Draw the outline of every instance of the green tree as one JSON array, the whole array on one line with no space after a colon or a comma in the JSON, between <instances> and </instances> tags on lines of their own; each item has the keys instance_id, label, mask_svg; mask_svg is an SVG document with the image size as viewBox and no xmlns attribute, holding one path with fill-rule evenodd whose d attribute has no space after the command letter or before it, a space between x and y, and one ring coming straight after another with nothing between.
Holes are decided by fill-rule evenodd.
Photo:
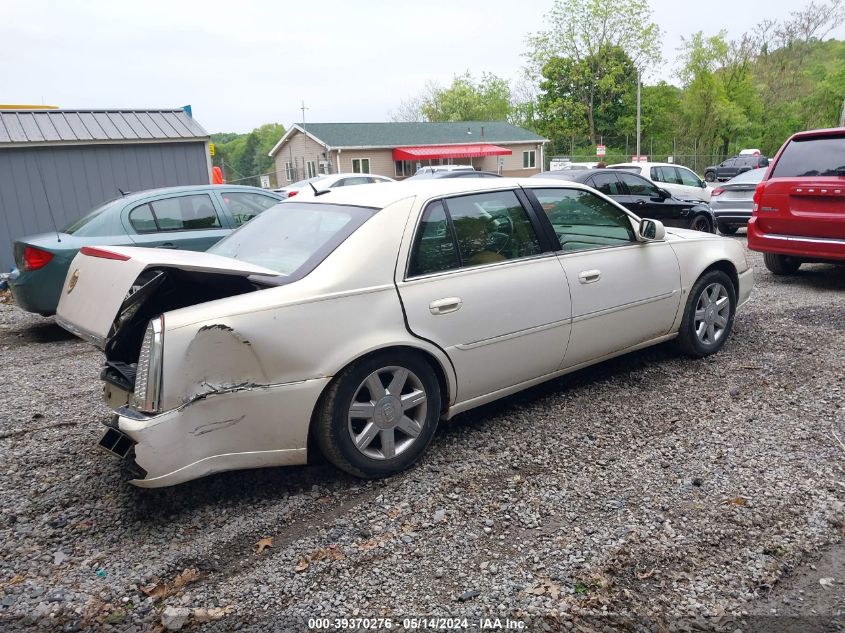
<instances>
[{"instance_id":1,"label":"green tree","mask_svg":"<svg viewBox=\"0 0 845 633\"><path fill-rule=\"evenodd\" d=\"M641 72L660 59L659 50L660 29L651 19L651 10L646 0L556 0L547 18L550 28L528 37L529 50L526 55L529 61L529 71L537 78L558 74L550 71L559 71L577 80L578 89L559 91L579 95L571 101L583 104L591 143L596 143L596 109L607 100L602 95L607 92L618 68L605 69L603 65L613 60L621 50L634 68ZM548 64L557 58L564 61L562 66L549 69Z\"/></svg>"},{"instance_id":2,"label":"green tree","mask_svg":"<svg viewBox=\"0 0 845 633\"><path fill-rule=\"evenodd\" d=\"M247 136L243 147L239 154L234 161L234 167L241 175L241 179L247 179L241 181L241 184L253 185L257 184L257 178L250 178L259 174L258 165L259 135L254 131Z\"/></svg>"},{"instance_id":3,"label":"green tree","mask_svg":"<svg viewBox=\"0 0 845 633\"><path fill-rule=\"evenodd\" d=\"M632 94L636 91L636 70L631 60L622 48L611 45L596 52L598 59L587 58L580 61L569 58L555 57L547 62L542 71L543 79L540 85L541 92L538 105L546 131L551 134L576 134L589 133L592 144L598 135L616 135L619 131L618 126L619 120L630 107Z\"/></svg>"},{"instance_id":4,"label":"green tree","mask_svg":"<svg viewBox=\"0 0 845 633\"><path fill-rule=\"evenodd\" d=\"M455 77L451 85L444 89L435 89L420 103L420 112L426 121L462 121L507 120L511 110L510 99L511 95L508 82L490 73L483 73L480 80L476 81L468 70L465 74Z\"/></svg>"}]
</instances>

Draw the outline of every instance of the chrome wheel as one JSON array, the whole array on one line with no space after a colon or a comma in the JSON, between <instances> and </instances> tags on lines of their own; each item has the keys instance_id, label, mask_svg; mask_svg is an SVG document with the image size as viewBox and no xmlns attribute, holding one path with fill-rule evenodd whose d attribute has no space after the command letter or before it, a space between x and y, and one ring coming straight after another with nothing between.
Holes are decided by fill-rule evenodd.
<instances>
[{"instance_id":1,"label":"chrome wheel","mask_svg":"<svg viewBox=\"0 0 845 633\"><path fill-rule=\"evenodd\" d=\"M727 327L730 316L731 305L727 289L719 282L708 284L699 296L696 304L694 316L694 327L698 340L704 345L711 346L716 344L723 336Z\"/></svg>"},{"instance_id":2,"label":"chrome wheel","mask_svg":"<svg viewBox=\"0 0 845 633\"><path fill-rule=\"evenodd\" d=\"M423 383L415 373L401 366L389 366L377 370L368 375L356 389L348 413L348 430L353 444L360 453L372 459L382 460L394 458L409 449L416 441L422 432L427 413L427 397Z\"/></svg>"}]
</instances>

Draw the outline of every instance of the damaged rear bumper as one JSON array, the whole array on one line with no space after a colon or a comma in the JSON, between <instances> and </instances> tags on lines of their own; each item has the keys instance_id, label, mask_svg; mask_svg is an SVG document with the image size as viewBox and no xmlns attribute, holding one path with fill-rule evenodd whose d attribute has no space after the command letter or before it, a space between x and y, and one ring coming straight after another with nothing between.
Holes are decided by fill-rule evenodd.
<instances>
[{"instance_id":1,"label":"damaged rear bumper","mask_svg":"<svg viewBox=\"0 0 845 633\"><path fill-rule=\"evenodd\" d=\"M130 481L140 487L160 487L173 485L220 471L271 466L302 464L307 462L307 443L310 420L315 406L330 377L326 377L296 382L217 391L200 397L173 410L152 416L145 415L124 406L117 411L117 429L134 443L134 461L147 475L143 478Z\"/></svg>"}]
</instances>

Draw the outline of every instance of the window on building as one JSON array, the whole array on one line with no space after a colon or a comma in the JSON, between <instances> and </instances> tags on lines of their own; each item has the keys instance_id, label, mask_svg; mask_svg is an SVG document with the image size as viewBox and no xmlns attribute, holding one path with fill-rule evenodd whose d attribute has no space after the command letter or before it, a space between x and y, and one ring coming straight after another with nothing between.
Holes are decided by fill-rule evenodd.
<instances>
[{"instance_id":1,"label":"window on building","mask_svg":"<svg viewBox=\"0 0 845 633\"><path fill-rule=\"evenodd\" d=\"M307 178L311 178L317 176L317 165L316 161L307 161L306 165L307 167Z\"/></svg>"},{"instance_id":2,"label":"window on building","mask_svg":"<svg viewBox=\"0 0 845 633\"><path fill-rule=\"evenodd\" d=\"M534 150L523 151L523 169L536 168L536 151Z\"/></svg>"},{"instance_id":3,"label":"window on building","mask_svg":"<svg viewBox=\"0 0 845 633\"><path fill-rule=\"evenodd\" d=\"M414 161L395 161L395 175L398 177L406 177L414 175L416 172L418 164Z\"/></svg>"},{"instance_id":4,"label":"window on building","mask_svg":"<svg viewBox=\"0 0 845 633\"><path fill-rule=\"evenodd\" d=\"M296 181L296 169L294 163L286 162L285 165L285 169L286 179L288 182L292 182Z\"/></svg>"},{"instance_id":5,"label":"window on building","mask_svg":"<svg viewBox=\"0 0 845 633\"><path fill-rule=\"evenodd\" d=\"M358 159L352 159L352 173L370 173L370 158L360 158Z\"/></svg>"}]
</instances>

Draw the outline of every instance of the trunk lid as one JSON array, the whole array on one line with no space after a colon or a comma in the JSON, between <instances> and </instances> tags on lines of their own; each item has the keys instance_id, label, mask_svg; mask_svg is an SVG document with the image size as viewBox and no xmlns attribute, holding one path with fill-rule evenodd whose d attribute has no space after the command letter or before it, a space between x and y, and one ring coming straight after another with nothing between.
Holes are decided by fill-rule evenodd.
<instances>
[{"instance_id":1,"label":"trunk lid","mask_svg":"<svg viewBox=\"0 0 845 633\"><path fill-rule=\"evenodd\" d=\"M758 226L764 233L838 239L845 237L845 129L839 130L827 130L798 134L788 141L781 150L759 194L759 207L756 212Z\"/></svg>"},{"instance_id":2,"label":"trunk lid","mask_svg":"<svg viewBox=\"0 0 845 633\"><path fill-rule=\"evenodd\" d=\"M66 276L58 304L56 320L62 327L102 348L110 335L112 327L128 295L139 289L137 281L144 271L150 269L175 269L191 273L203 273L239 277L255 275L273 277L282 276L276 271L234 259L208 253L136 247L83 247L73 260Z\"/></svg>"}]
</instances>

